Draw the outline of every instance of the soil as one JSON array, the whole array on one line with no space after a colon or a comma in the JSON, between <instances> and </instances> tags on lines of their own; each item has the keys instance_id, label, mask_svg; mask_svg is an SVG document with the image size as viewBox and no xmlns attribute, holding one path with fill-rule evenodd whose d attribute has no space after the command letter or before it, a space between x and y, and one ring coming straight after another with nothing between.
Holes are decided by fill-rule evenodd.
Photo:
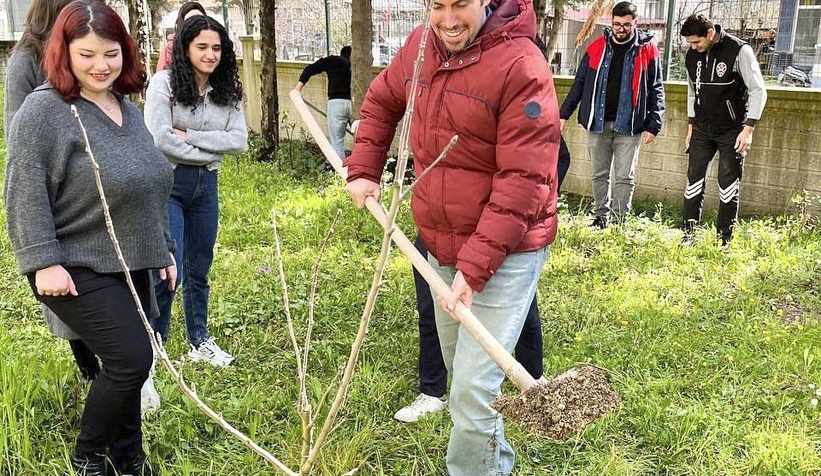
<instances>
[{"instance_id":1,"label":"soil","mask_svg":"<svg viewBox=\"0 0 821 476\"><path fill-rule=\"evenodd\" d=\"M586 366L571 369L545 384L535 386L523 394L516 396L500 396L492 407L528 431L544 437L560 440L567 438L595 420L620 407L621 400L608 380L604 371L594 366Z\"/></svg>"}]
</instances>

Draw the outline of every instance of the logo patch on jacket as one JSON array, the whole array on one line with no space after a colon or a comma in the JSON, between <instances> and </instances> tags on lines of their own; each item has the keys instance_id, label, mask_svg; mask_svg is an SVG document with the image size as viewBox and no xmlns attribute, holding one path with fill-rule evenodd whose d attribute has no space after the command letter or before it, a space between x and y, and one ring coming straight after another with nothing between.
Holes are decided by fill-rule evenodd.
<instances>
[{"instance_id":1,"label":"logo patch on jacket","mask_svg":"<svg viewBox=\"0 0 821 476\"><path fill-rule=\"evenodd\" d=\"M540 116L541 112L541 106L538 102L534 101L529 101L525 106L525 114L528 118L536 120Z\"/></svg>"},{"instance_id":2,"label":"logo patch on jacket","mask_svg":"<svg viewBox=\"0 0 821 476\"><path fill-rule=\"evenodd\" d=\"M716 73L717 73L719 77L723 77L727 70L727 64L723 62L721 62L717 64L716 69Z\"/></svg>"}]
</instances>

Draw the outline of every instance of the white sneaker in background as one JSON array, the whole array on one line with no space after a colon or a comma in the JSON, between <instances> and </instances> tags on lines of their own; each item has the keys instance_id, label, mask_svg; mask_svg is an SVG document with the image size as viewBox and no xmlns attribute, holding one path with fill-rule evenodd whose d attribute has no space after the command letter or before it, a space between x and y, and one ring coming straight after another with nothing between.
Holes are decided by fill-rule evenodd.
<instances>
[{"instance_id":1,"label":"white sneaker in background","mask_svg":"<svg viewBox=\"0 0 821 476\"><path fill-rule=\"evenodd\" d=\"M208 340L204 341L196 346L192 345L188 355L194 362L205 361L216 367L221 367L229 365L234 361L234 357L230 354L222 350L216 343L212 336Z\"/></svg>"},{"instance_id":2,"label":"white sneaker in background","mask_svg":"<svg viewBox=\"0 0 821 476\"><path fill-rule=\"evenodd\" d=\"M157 411L161 407L160 397L155 387L153 379L153 375L150 374L148 378L144 383L141 390L141 397L140 404L141 414L143 418L149 414Z\"/></svg>"},{"instance_id":3,"label":"white sneaker in background","mask_svg":"<svg viewBox=\"0 0 821 476\"><path fill-rule=\"evenodd\" d=\"M408 423L415 422L421 417L427 414L442 412L447 406L447 399L435 397L421 393L411 404L401 409L394 414L394 418L402 422Z\"/></svg>"}]
</instances>

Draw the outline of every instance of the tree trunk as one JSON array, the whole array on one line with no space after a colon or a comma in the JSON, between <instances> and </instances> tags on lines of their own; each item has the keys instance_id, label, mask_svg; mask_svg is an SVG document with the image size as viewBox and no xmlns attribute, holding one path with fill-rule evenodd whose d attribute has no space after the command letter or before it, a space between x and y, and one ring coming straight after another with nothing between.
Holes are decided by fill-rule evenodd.
<instances>
[{"instance_id":1,"label":"tree trunk","mask_svg":"<svg viewBox=\"0 0 821 476\"><path fill-rule=\"evenodd\" d=\"M565 5L563 1L558 0L554 0L553 18L551 24L549 36L547 43L547 47L546 56L548 61L551 61L552 56L555 49L564 20L565 16Z\"/></svg>"},{"instance_id":2,"label":"tree trunk","mask_svg":"<svg viewBox=\"0 0 821 476\"><path fill-rule=\"evenodd\" d=\"M151 24L154 32L150 32L154 37L159 39L158 44L161 49L164 45L165 41L161 26L163 11L157 8L155 9L150 9Z\"/></svg>"},{"instance_id":3,"label":"tree trunk","mask_svg":"<svg viewBox=\"0 0 821 476\"><path fill-rule=\"evenodd\" d=\"M545 30L546 6L546 0L533 0L534 9L536 14L536 20L537 34L544 43L546 39L545 34Z\"/></svg>"},{"instance_id":4,"label":"tree trunk","mask_svg":"<svg viewBox=\"0 0 821 476\"><path fill-rule=\"evenodd\" d=\"M149 13L146 0L128 0L129 29L130 33L136 42L138 47L141 61L145 69L146 74L150 74L151 67L150 62L150 46L148 26L148 17ZM132 94L132 101L141 108L144 103L144 93Z\"/></svg>"},{"instance_id":5,"label":"tree trunk","mask_svg":"<svg viewBox=\"0 0 821 476\"><path fill-rule=\"evenodd\" d=\"M266 143L259 158L261 160L272 160L275 156L279 141L279 126L278 121L279 107L277 89L276 60L276 37L275 24L276 0L260 0L261 63L262 64L261 77L261 129L262 140ZM246 58L245 61L253 61L253 58Z\"/></svg>"},{"instance_id":6,"label":"tree trunk","mask_svg":"<svg viewBox=\"0 0 821 476\"><path fill-rule=\"evenodd\" d=\"M351 18L352 48L351 60L352 76L352 113L355 118L359 118L359 114L365 94L372 79L371 67L373 63L372 51L373 24L371 15L372 7L372 0L353 0Z\"/></svg>"}]
</instances>

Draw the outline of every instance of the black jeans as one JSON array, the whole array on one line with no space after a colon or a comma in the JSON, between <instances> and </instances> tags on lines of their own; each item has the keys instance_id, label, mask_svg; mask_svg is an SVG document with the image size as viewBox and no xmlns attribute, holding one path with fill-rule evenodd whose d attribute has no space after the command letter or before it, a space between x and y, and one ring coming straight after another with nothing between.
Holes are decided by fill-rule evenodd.
<instances>
[{"instance_id":1,"label":"black jeans","mask_svg":"<svg viewBox=\"0 0 821 476\"><path fill-rule=\"evenodd\" d=\"M428 283L413 267L418 312L419 316L418 326L419 330L419 354L418 367L420 383L419 388L420 392L435 397L441 397L445 395L447 388L447 373L442 354L435 321L434 304ZM515 356L529 374L537 379L543 375L543 358L541 325L535 296L534 296L520 336L515 348ZM415 243L416 248L423 256L427 257L427 250L418 238Z\"/></svg>"},{"instance_id":2,"label":"black jeans","mask_svg":"<svg viewBox=\"0 0 821 476\"><path fill-rule=\"evenodd\" d=\"M131 452L142 445L140 405L140 390L149 373L153 358L150 342L122 273L101 274L86 268L68 267L79 296L42 296L37 293L33 274L28 277L36 298L45 304L79 335L92 351L100 357L103 363L102 370L91 386L81 421L75 452L78 457L104 453L108 446L115 455ZM134 271L131 275L145 310L149 305L149 279L147 271Z\"/></svg>"},{"instance_id":3,"label":"black jeans","mask_svg":"<svg viewBox=\"0 0 821 476\"><path fill-rule=\"evenodd\" d=\"M694 125L689 147L688 183L684 196L683 213L684 231L691 232L694 225L701 221L707 166L718 151L719 157L718 183L720 200L716 225L717 231L723 239L729 240L732 236L739 209L739 192L745 156L735 151L735 142L742 128L719 133L711 132L707 127Z\"/></svg>"}]
</instances>

